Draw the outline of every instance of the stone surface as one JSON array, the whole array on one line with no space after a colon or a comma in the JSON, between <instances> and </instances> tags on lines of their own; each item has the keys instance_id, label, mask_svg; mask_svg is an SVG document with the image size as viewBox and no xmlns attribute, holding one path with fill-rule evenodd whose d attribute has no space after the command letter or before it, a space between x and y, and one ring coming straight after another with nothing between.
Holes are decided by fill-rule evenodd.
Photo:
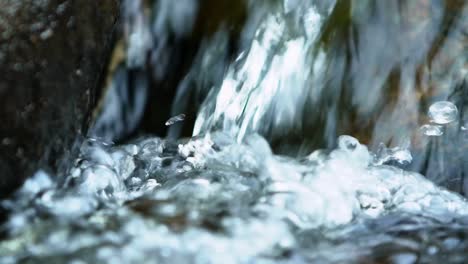
<instances>
[{"instance_id":1,"label":"stone surface","mask_svg":"<svg viewBox=\"0 0 468 264\"><path fill-rule=\"evenodd\" d=\"M86 130L91 111L112 44L113 35L119 12L119 0L91 0L69 1L57 0L0 0L0 178L0 196L6 196L27 177L40 167L52 170L59 168L76 138Z\"/></svg>"}]
</instances>

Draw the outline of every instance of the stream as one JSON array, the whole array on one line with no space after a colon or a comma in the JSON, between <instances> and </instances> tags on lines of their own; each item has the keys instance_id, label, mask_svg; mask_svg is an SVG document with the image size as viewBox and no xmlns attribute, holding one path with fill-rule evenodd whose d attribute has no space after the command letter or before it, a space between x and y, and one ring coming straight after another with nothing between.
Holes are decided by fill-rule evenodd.
<instances>
[{"instance_id":1,"label":"stream","mask_svg":"<svg viewBox=\"0 0 468 264\"><path fill-rule=\"evenodd\" d=\"M389 263L465 263L468 250L468 203L464 196L468 190L465 178L468 171L468 6L464 1L273 0L265 1L236 0L245 7L246 16L236 34L228 19L202 38L201 44L176 89L169 117L160 124L167 127L166 135L141 134L119 141L122 135L131 135L144 115L144 105L152 104L149 91L154 88L145 76L163 80L172 71L171 56L177 53L175 41L195 34L204 0L163 0L153 1L127 0L122 3L124 63L114 71L100 112L86 139L77 142L78 154L63 175L51 175L40 169L28 179L14 197L1 203L11 214L0 230L6 235L0 242L0 263ZM132 87L127 86L127 78L133 78ZM232 33L236 38L236 46L232 47Z\"/></svg>"}]
</instances>

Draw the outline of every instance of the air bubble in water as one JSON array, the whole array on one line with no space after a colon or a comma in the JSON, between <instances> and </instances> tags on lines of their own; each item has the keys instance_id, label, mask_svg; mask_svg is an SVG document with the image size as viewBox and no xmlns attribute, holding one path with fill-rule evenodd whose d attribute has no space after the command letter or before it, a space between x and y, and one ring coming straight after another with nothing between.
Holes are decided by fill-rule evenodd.
<instances>
[{"instance_id":1,"label":"air bubble in water","mask_svg":"<svg viewBox=\"0 0 468 264\"><path fill-rule=\"evenodd\" d=\"M427 136L439 136L443 135L443 131L441 126L435 125L430 125L426 124L426 125L421 126L420 131Z\"/></svg>"},{"instance_id":2,"label":"air bubble in water","mask_svg":"<svg viewBox=\"0 0 468 264\"><path fill-rule=\"evenodd\" d=\"M446 101L441 101L435 103L430 106L428 114L430 118L434 123L441 124L448 124L457 120L458 113L458 109L457 108L453 103Z\"/></svg>"}]
</instances>

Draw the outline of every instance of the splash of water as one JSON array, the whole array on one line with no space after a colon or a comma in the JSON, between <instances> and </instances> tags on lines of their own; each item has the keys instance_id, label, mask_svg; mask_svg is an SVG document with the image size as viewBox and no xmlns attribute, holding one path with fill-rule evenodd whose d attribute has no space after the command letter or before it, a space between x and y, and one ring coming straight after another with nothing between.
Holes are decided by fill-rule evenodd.
<instances>
[{"instance_id":1,"label":"splash of water","mask_svg":"<svg viewBox=\"0 0 468 264\"><path fill-rule=\"evenodd\" d=\"M13 212L4 228L10 235L0 243L0 262L13 263L22 261L132 263L164 262L183 263L306 263L310 262L331 263L369 261L459 261L465 257L468 244L465 239L468 222L468 203L463 197L438 186L418 173L403 170L410 162L417 163L410 151L409 134L418 132L419 122L399 126L397 121L405 115L418 115L419 91L443 89L443 78L431 89L428 75L454 76L457 68L438 65L442 60L433 59L433 68L420 67L432 52L431 42L437 37L437 30L445 20L437 0L426 6L388 1L370 4L365 1L290 1L249 2L250 15L241 37L241 50L235 60L224 70L228 34L223 29L204 41L191 69L180 86L172 112L176 114L184 112L188 91L195 88L197 94L207 95L197 119L193 138L176 141L153 137L139 139L124 145L111 145L98 140L87 139L61 185L41 171L27 181L15 199L2 203ZM130 68L141 67L148 52L156 46L161 52L151 52L152 63L157 64L155 76L162 79L169 69L163 53L168 47L168 31L180 35L188 34L192 23L180 23L173 14L183 14L193 21L199 2L186 0L181 6L165 1L156 1L157 20L151 21L141 12L143 1L126 1L127 63ZM334 147L312 151L298 157L275 154L270 143L293 134L301 135L301 144L306 143L309 133ZM382 144L375 153L352 136L338 136L351 118L367 128L366 120L373 120L371 142L392 142L393 146ZM434 121L451 119L435 134L426 129L423 134L437 137L439 143L453 135L456 114L451 105L449 111L435 111L429 106L429 115ZM382 95L392 90L385 84L394 77L394 71L400 71L398 91L393 107L383 107ZM417 13L423 17L414 21L399 14L422 8L431 15ZM460 36L461 19L456 21L449 34ZM342 41L342 28L352 36L351 41ZM460 115L464 111L456 101L461 97L455 95L454 104ZM177 136L177 123L169 131ZM464 63L467 59L456 57L455 62ZM348 29L346 22L339 19L354 21ZM405 135L396 134L395 130L403 130ZM461 13L468 10L464 4Z\"/></svg>"},{"instance_id":2,"label":"splash of water","mask_svg":"<svg viewBox=\"0 0 468 264\"><path fill-rule=\"evenodd\" d=\"M324 258L331 260L336 257L328 251L338 249L344 244L322 246L337 239L344 240L372 232L372 221L383 226L378 230L395 239L395 245L404 247L407 242L399 241L393 231L398 221L418 221L406 228L430 228L441 223L457 223L468 216L468 204L461 196L441 189L417 173L408 172L374 161L372 154L353 137L340 136L338 148L330 152L316 151L301 160L274 155L266 141L259 135L248 136L243 144L223 133L215 133L205 137L178 144L156 138L150 138L123 146L106 146L90 140L83 148L81 156L72 170L65 186L57 188L44 172L40 172L26 182L21 192L21 199L7 204L15 213L6 226L15 234L11 239L0 242L1 260L8 263L29 259L40 261L57 261L68 259L114 263L143 262L150 260L187 262L194 258L203 263L216 263L227 259L235 263L281 259L292 255L302 261ZM355 256L341 256L342 260L372 257L367 252L387 239L382 238L356 248ZM304 235L311 230L322 230L320 246L310 255L305 239L312 239L315 235ZM447 232L447 236L456 238L455 233ZM463 243L455 247L467 248Z\"/></svg>"},{"instance_id":3,"label":"splash of water","mask_svg":"<svg viewBox=\"0 0 468 264\"><path fill-rule=\"evenodd\" d=\"M313 65L311 52L317 40L318 34L323 23L323 17L315 5L310 6L297 2L285 2L285 7L279 6L261 22L249 49L246 53L242 53L228 71L227 75L218 90L212 91L208 97L205 105L201 110L195 125L194 135L214 129L228 131L237 136L240 141L247 135L254 132L266 133L274 128L274 132L288 131L300 126L298 120L302 120L303 116L300 110L305 106L313 76L308 70L304 70ZM287 13L293 17L293 21L289 21L283 18ZM332 5L326 9L331 9Z\"/></svg>"}]
</instances>

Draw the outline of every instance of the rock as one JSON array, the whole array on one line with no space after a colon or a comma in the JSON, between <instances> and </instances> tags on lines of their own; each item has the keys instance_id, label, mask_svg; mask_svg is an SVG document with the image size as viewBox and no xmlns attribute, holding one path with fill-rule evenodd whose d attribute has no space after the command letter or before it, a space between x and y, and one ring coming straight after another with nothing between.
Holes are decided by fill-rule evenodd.
<instances>
[{"instance_id":1,"label":"rock","mask_svg":"<svg viewBox=\"0 0 468 264\"><path fill-rule=\"evenodd\" d=\"M0 119L2 123L0 129L0 197L8 195L30 175L40 167L57 172L70 152L72 144L86 129L100 84L103 70L110 52L119 10L119 0L82 0L78 1L70 0L1 0L0 5Z\"/></svg>"}]
</instances>

